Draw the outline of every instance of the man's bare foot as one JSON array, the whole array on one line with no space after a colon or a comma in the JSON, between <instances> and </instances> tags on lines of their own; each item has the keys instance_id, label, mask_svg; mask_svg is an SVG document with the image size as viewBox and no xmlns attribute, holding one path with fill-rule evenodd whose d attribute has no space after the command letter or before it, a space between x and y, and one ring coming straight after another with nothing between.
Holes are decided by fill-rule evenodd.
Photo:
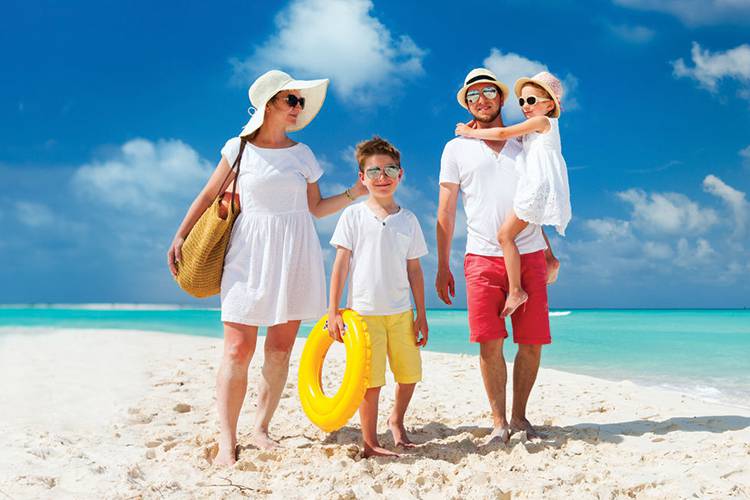
<instances>
[{"instance_id":1,"label":"man's bare foot","mask_svg":"<svg viewBox=\"0 0 750 500\"><path fill-rule=\"evenodd\" d=\"M545 435L535 430L535 429L527 419L518 419L512 418L510 424L511 434L520 432L525 431L526 433L527 439L532 440L542 439L546 439Z\"/></svg>"},{"instance_id":2,"label":"man's bare foot","mask_svg":"<svg viewBox=\"0 0 750 500\"><path fill-rule=\"evenodd\" d=\"M546 259L547 277L546 284L551 284L557 281L560 265L559 260L553 256Z\"/></svg>"},{"instance_id":3,"label":"man's bare foot","mask_svg":"<svg viewBox=\"0 0 750 500\"><path fill-rule=\"evenodd\" d=\"M272 440L266 431L259 430L255 430L253 434L250 439L251 443L258 448L264 450L268 450L277 448L281 447L278 442Z\"/></svg>"},{"instance_id":4,"label":"man's bare foot","mask_svg":"<svg viewBox=\"0 0 750 500\"><path fill-rule=\"evenodd\" d=\"M392 434L395 446L401 446L405 448L413 448L417 446L414 443L410 441L405 428L402 422L397 423L393 420L390 417L387 421L388 427Z\"/></svg>"},{"instance_id":5,"label":"man's bare foot","mask_svg":"<svg viewBox=\"0 0 750 500\"><path fill-rule=\"evenodd\" d=\"M366 442L364 446L363 457L368 458L376 456L387 457L392 457L397 458L401 456L399 454L381 447L380 445L373 446L369 446Z\"/></svg>"},{"instance_id":6,"label":"man's bare foot","mask_svg":"<svg viewBox=\"0 0 750 500\"><path fill-rule=\"evenodd\" d=\"M501 314L502 318L512 315L514 311L528 300L528 295L525 291L521 290L518 292L511 292L507 297L505 302L505 306Z\"/></svg>"},{"instance_id":7,"label":"man's bare foot","mask_svg":"<svg viewBox=\"0 0 750 500\"><path fill-rule=\"evenodd\" d=\"M219 466L226 467L233 466L237 462L238 456L238 447L235 443L235 445L220 446L217 454L213 461L213 464Z\"/></svg>"},{"instance_id":8,"label":"man's bare foot","mask_svg":"<svg viewBox=\"0 0 750 500\"><path fill-rule=\"evenodd\" d=\"M510 428L507 424L495 427L491 433L487 437L483 442L482 446L486 446L494 442L500 442L507 445L510 439L511 432Z\"/></svg>"}]
</instances>

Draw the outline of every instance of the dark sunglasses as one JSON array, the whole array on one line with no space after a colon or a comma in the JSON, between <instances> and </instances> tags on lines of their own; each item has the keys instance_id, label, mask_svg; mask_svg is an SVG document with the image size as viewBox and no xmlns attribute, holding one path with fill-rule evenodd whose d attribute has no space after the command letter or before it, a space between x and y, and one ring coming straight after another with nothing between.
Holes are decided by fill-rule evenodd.
<instances>
[{"instance_id":1,"label":"dark sunglasses","mask_svg":"<svg viewBox=\"0 0 750 500\"><path fill-rule=\"evenodd\" d=\"M520 106L524 106L525 103L528 103L530 105L534 105L539 102L551 101L552 99L540 97L532 96L530 96L526 98L521 97L518 102Z\"/></svg>"},{"instance_id":2,"label":"dark sunglasses","mask_svg":"<svg viewBox=\"0 0 750 500\"><path fill-rule=\"evenodd\" d=\"M497 88L493 86L488 86L481 89L481 94L483 94L487 99L491 100L496 98L498 94ZM468 103L474 104L479 101L480 95L480 90L471 90L466 93L466 99Z\"/></svg>"},{"instance_id":3,"label":"dark sunglasses","mask_svg":"<svg viewBox=\"0 0 750 500\"><path fill-rule=\"evenodd\" d=\"M298 97L293 94L288 94L284 100L288 104L290 108L294 108L299 103L300 108L304 110L305 106L305 97Z\"/></svg>"},{"instance_id":4,"label":"dark sunglasses","mask_svg":"<svg viewBox=\"0 0 750 500\"><path fill-rule=\"evenodd\" d=\"M365 174L368 179L373 180L379 178L384 172L387 177L394 179L398 178L401 168L400 166L393 164L382 167L370 167L365 170Z\"/></svg>"}]
</instances>

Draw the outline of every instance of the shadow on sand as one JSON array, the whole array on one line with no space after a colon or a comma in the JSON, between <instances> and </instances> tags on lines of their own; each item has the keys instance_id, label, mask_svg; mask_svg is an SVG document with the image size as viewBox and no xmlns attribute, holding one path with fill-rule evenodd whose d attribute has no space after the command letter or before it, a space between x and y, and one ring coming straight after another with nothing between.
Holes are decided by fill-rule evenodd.
<instances>
[{"instance_id":1,"label":"shadow on sand","mask_svg":"<svg viewBox=\"0 0 750 500\"><path fill-rule=\"evenodd\" d=\"M545 437L537 440L525 440L523 433L513 435L507 445L497 440L483 444L491 429L487 427L471 426L450 427L441 423L433 422L420 427L409 428L411 439L418 445L414 449L396 449L402 456L399 460L408 462L428 458L457 464L469 454L484 455L499 451L510 453L515 446L524 446L529 453L536 453L549 449L561 449L573 440L593 445L601 443L619 443L629 436L641 436L648 434L663 436L673 432L702 432L719 433L737 431L750 427L750 417L734 415L721 416L673 417L662 421L650 420L638 420L600 424L596 423L582 423L564 427L554 426L538 426L537 430ZM327 436L323 443L329 445L361 445L361 436L359 428L347 426ZM393 449L393 441L389 432L379 434L379 442L386 448Z\"/></svg>"}]
</instances>

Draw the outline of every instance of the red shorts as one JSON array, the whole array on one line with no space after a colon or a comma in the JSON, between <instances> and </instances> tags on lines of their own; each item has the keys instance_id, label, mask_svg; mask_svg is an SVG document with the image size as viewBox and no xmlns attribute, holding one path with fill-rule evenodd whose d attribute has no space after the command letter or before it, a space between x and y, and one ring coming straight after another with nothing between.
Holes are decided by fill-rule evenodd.
<instances>
[{"instance_id":1,"label":"red shorts","mask_svg":"<svg viewBox=\"0 0 750 500\"><path fill-rule=\"evenodd\" d=\"M496 257L466 254L464 265L470 338L472 342L483 342L508 337L505 322L500 316L505 303L508 287L508 281L503 257ZM551 343L548 309L548 301L546 279L546 262L543 250L521 255L521 285L528 295L528 301L519 307L511 316L513 335L513 341L518 344L531 344L535 345Z\"/></svg>"}]
</instances>

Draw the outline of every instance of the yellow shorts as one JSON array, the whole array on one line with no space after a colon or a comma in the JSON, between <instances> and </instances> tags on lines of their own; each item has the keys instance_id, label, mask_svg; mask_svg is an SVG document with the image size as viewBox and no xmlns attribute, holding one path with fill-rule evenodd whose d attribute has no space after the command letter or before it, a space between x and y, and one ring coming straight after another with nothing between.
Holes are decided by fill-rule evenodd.
<instances>
[{"instance_id":1,"label":"yellow shorts","mask_svg":"<svg viewBox=\"0 0 750 500\"><path fill-rule=\"evenodd\" d=\"M371 370L369 388L385 386L385 366L387 357L390 368L397 383L407 384L419 382L422 378L421 355L415 340L413 312L409 310L404 312L390 315L368 316L362 316L367 325L371 343Z\"/></svg>"}]
</instances>

